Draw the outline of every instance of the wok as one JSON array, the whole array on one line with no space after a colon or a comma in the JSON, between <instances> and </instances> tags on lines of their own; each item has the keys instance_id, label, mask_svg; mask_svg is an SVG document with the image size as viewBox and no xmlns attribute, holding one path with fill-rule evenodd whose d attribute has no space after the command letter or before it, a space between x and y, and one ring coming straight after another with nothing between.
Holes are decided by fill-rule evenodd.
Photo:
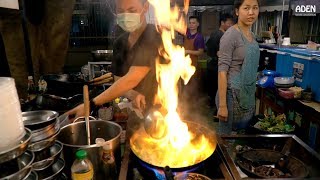
<instances>
[{"instance_id":1,"label":"wok","mask_svg":"<svg viewBox=\"0 0 320 180\"><path fill-rule=\"evenodd\" d=\"M142 127L137 131L133 135L130 140L130 147L135 156L141 161L146 164L152 167L157 168L163 169L165 166L169 166L173 171L178 172L183 171L187 169L191 169L197 166L211 156L215 150L217 144L216 137L215 133L209 129L200 124L194 122L186 121L189 131L190 132L195 135L191 141L193 142L203 137L200 135L204 135L209 141L209 145L206 149L210 149L210 154L207 154L207 156L198 157L193 164L185 165L179 162L175 162L171 164L163 164L163 161L158 158L159 155L156 153L161 153L161 150L157 149L159 147L151 146L147 146L141 143L141 141L144 141L143 138L133 138L136 137L145 137L149 135L145 131L143 127ZM181 151L178 155L185 157L187 155ZM154 141L162 141L157 139Z\"/></svg>"},{"instance_id":2,"label":"wok","mask_svg":"<svg viewBox=\"0 0 320 180\"><path fill-rule=\"evenodd\" d=\"M83 92L83 87L84 85L88 85L90 90L103 85L104 84L97 84L92 82L88 82L83 79L80 78L79 75L75 74L49 74L42 76L47 83L47 92L45 93L62 97L71 97L77 94L82 94Z\"/></svg>"},{"instance_id":3,"label":"wok","mask_svg":"<svg viewBox=\"0 0 320 180\"><path fill-rule=\"evenodd\" d=\"M85 81L77 76L78 75L70 74L49 74L42 76L47 83L47 93L63 97L70 97L76 94L82 94L83 88L84 83L85 85Z\"/></svg>"},{"instance_id":4,"label":"wok","mask_svg":"<svg viewBox=\"0 0 320 180\"><path fill-rule=\"evenodd\" d=\"M36 98L36 103L35 101L36 106L40 108L49 109L57 111L61 111L68 110L72 108L81 103L83 99L82 94L77 94L67 98L49 94L38 94Z\"/></svg>"},{"instance_id":5,"label":"wok","mask_svg":"<svg viewBox=\"0 0 320 180\"><path fill-rule=\"evenodd\" d=\"M291 155L287 156L277 151L265 149L251 149L237 154L236 162L239 166L241 170L249 176L253 177L266 178L283 178L287 177L294 178L304 178L308 176L308 169L304 163L298 159L292 156Z\"/></svg>"},{"instance_id":6,"label":"wok","mask_svg":"<svg viewBox=\"0 0 320 180\"><path fill-rule=\"evenodd\" d=\"M83 86L83 85L87 83L77 75L75 74L49 74L41 76L43 77L43 78L47 83L47 93L63 97L70 97L76 94L82 94Z\"/></svg>"}]
</instances>

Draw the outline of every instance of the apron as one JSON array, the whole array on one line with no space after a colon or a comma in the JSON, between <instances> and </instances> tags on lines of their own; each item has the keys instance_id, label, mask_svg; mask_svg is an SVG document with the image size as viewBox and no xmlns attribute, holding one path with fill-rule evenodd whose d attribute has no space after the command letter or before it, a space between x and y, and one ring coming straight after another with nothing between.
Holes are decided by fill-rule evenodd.
<instances>
[{"instance_id":1,"label":"apron","mask_svg":"<svg viewBox=\"0 0 320 180\"><path fill-rule=\"evenodd\" d=\"M247 124L253 116L255 111L255 96L256 78L257 70L259 63L260 52L258 43L253 39L251 43L245 38L239 26L241 34L242 39L245 45L245 56L240 72L235 76L231 77L231 87L228 93L232 100L232 104L233 118L233 129L239 129L246 128Z\"/></svg>"},{"instance_id":2,"label":"apron","mask_svg":"<svg viewBox=\"0 0 320 180\"><path fill-rule=\"evenodd\" d=\"M187 85L184 85L182 79L180 79L179 86L179 95L180 103L178 104L188 104L188 102L193 102L197 100L199 95L199 72L197 66L198 60L198 56L189 54L190 57L192 61L192 67L193 65L196 69L195 73L194 74L190 79ZM198 35L198 32L195 37L192 39L188 39L187 36L185 36L184 41L184 48L187 50L195 50L194 46L194 42ZM189 112L191 112L190 108L192 107L190 106L191 107L187 107L181 108Z\"/></svg>"},{"instance_id":3,"label":"apron","mask_svg":"<svg viewBox=\"0 0 320 180\"><path fill-rule=\"evenodd\" d=\"M187 50L195 50L194 46L194 42L198 35L198 32L195 37L192 39L188 39L187 36L185 36L184 41L184 48ZM192 61L192 65L196 67L197 67L198 56L194 55L190 55L189 53L189 55Z\"/></svg>"}]
</instances>

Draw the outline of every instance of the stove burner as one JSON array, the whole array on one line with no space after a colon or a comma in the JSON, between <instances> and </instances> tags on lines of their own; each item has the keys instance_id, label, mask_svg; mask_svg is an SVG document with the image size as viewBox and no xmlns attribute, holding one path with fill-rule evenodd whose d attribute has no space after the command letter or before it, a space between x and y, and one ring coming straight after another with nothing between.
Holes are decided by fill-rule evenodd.
<instances>
[{"instance_id":1,"label":"stove burner","mask_svg":"<svg viewBox=\"0 0 320 180\"><path fill-rule=\"evenodd\" d=\"M183 168L175 168L171 169L174 178L183 177L189 177L188 174L197 174L205 176L211 179L233 179L229 172L220 154L222 154L218 148L212 155L212 156L198 164L191 166ZM131 152L128 157L129 161L128 167L128 171L123 171L127 173L126 175L126 180L143 179L161 180L166 179L165 172L168 174L165 168L153 166L143 161Z\"/></svg>"},{"instance_id":2,"label":"stove burner","mask_svg":"<svg viewBox=\"0 0 320 180\"><path fill-rule=\"evenodd\" d=\"M165 172L164 173L164 168L155 167L147 164L148 163L142 162L144 161L139 160L139 164L148 171L149 171L149 176L153 177L158 180L165 179L166 179ZM177 170L173 169L172 168L172 172L174 176L178 175L181 176L188 173L195 172L203 167L203 165L201 162L200 164L195 166L196 167L191 167L190 169L186 168L182 168ZM141 172L147 172L142 170Z\"/></svg>"}]
</instances>

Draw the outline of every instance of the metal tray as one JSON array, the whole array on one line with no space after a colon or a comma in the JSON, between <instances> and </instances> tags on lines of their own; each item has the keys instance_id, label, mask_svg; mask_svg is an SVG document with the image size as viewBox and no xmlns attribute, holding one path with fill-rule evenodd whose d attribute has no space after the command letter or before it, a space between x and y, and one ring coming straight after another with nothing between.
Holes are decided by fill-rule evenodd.
<instances>
[{"instance_id":1,"label":"metal tray","mask_svg":"<svg viewBox=\"0 0 320 180\"><path fill-rule=\"evenodd\" d=\"M41 127L42 124L46 124L45 126L51 124L50 122L54 121L59 115L58 113L54 111L44 110L40 110L38 111L34 111L22 112L22 116L24 124L27 127L29 127L34 130L37 128L33 128L33 126L40 126L38 129L43 128L43 127ZM48 124L46 123L50 123Z\"/></svg>"},{"instance_id":2,"label":"metal tray","mask_svg":"<svg viewBox=\"0 0 320 180\"><path fill-rule=\"evenodd\" d=\"M30 142L31 138L31 130L25 128L25 134L23 138L19 141L19 144L15 145L11 148L5 151L0 152L0 164L16 158L22 154L27 150L29 142Z\"/></svg>"}]
</instances>

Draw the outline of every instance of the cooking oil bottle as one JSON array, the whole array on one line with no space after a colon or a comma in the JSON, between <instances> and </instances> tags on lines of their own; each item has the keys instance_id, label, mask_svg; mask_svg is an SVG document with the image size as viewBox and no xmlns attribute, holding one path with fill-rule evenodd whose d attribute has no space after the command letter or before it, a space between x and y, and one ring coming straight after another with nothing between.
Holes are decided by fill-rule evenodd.
<instances>
[{"instance_id":1,"label":"cooking oil bottle","mask_svg":"<svg viewBox=\"0 0 320 180\"><path fill-rule=\"evenodd\" d=\"M103 138L96 138L95 142L101 147L101 153L100 151L101 159L103 162L103 173L105 177L106 180L113 179L117 179L117 170L116 165L115 156L112 149L112 144L111 146L110 142L106 142Z\"/></svg>"},{"instance_id":2,"label":"cooking oil bottle","mask_svg":"<svg viewBox=\"0 0 320 180\"><path fill-rule=\"evenodd\" d=\"M72 168L71 166L72 180L91 180L93 179L94 171L93 166L91 162L87 157L87 152L84 150L78 150L76 153L76 159L73 163Z\"/></svg>"}]
</instances>

